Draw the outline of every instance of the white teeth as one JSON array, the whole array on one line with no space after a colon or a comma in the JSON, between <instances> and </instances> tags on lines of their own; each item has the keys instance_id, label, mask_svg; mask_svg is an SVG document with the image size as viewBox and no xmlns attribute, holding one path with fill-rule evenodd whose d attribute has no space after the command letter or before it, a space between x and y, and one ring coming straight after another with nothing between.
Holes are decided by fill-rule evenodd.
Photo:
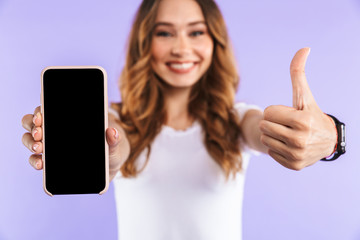
<instances>
[{"instance_id":1,"label":"white teeth","mask_svg":"<svg viewBox=\"0 0 360 240\"><path fill-rule=\"evenodd\" d=\"M184 70L182 69L187 69L191 68L194 64L195 63L174 63L170 64L170 67L175 69Z\"/></svg>"}]
</instances>

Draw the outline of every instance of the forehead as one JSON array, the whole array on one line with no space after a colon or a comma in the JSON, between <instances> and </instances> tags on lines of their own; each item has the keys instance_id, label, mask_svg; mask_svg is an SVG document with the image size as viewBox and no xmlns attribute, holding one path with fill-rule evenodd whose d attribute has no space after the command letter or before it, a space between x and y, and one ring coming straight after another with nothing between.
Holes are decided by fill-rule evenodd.
<instances>
[{"instance_id":1,"label":"forehead","mask_svg":"<svg viewBox=\"0 0 360 240\"><path fill-rule=\"evenodd\" d=\"M161 0L159 6L157 13L156 22L169 22L176 25L187 24L185 23L200 21L205 21L202 11L198 3L194 0Z\"/></svg>"}]
</instances>

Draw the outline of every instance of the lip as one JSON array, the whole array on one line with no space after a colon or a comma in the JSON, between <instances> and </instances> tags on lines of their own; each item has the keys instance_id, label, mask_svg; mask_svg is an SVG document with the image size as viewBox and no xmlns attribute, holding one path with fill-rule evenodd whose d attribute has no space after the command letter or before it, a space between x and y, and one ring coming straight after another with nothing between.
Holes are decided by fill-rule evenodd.
<instances>
[{"instance_id":1,"label":"lip","mask_svg":"<svg viewBox=\"0 0 360 240\"><path fill-rule=\"evenodd\" d=\"M170 71L181 74L183 74L191 72L191 71L200 63L196 61L173 61L169 62L166 62L166 65ZM171 64L185 64L187 63L193 63L193 66L187 69L176 69L171 67Z\"/></svg>"}]
</instances>

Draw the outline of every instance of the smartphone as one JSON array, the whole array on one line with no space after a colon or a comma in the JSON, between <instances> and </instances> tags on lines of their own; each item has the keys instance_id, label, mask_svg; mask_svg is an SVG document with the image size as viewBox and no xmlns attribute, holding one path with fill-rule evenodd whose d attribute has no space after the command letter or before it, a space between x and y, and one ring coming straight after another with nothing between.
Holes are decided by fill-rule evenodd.
<instances>
[{"instance_id":1,"label":"smartphone","mask_svg":"<svg viewBox=\"0 0 360 240\"><path fill-rule=\"evenodd\" d=\"M102 194L107 191L109 184L109 148L106 139L105 132L108 126L107 74L103 68L98 66L52 66L44 69L41 74L41 111L43 119L43 152L42 156L43 164L43 184L45 192L49 195L80 194Z\"/></svg>"}]
</instances>

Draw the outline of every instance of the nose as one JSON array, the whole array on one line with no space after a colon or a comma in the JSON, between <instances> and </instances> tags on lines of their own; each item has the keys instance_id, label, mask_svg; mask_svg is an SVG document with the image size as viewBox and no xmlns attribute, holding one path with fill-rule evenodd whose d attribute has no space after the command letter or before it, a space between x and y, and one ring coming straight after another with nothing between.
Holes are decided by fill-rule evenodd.
<instances>
[{"instance_id":1,"label":"nose","mask_svg":"<svg viewBox=\"0 0 360 240\"><path fill-rule=\"evenodd\" d=\"M191 52L191 46L189 42L189 39L183 34L177 36L174 42L174 44L171 50L171 54L175 56L181 57L189 55Z\"/></svg>"}]
</instances>

